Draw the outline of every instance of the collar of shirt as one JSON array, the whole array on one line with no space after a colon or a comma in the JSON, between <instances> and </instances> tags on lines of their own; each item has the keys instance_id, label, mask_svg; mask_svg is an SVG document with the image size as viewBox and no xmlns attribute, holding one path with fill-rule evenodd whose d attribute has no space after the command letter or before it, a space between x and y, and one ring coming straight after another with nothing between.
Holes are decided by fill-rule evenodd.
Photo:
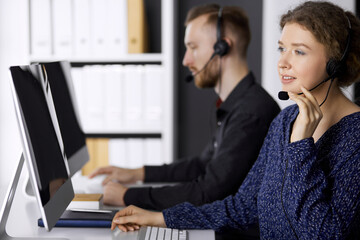
<instances>
[{"instance_id":1,"label":"collar of shirt","mask_svg":"<svg viewBox=\"0 0 360 240\"><path fill-rule=\"evenodd\" d=\"M217 109L216 113L217 121L220 122L224 119L226 115L234 109L237 103L242 102L238 100L240 100L244 95L247 91L249 87L255 83L255 79L253 73L250 71L236 86L224 102L220 102L219 106ZM219 100L221 101L220 97L216 103L218 107Z\"/></svg>"}]
</instances>

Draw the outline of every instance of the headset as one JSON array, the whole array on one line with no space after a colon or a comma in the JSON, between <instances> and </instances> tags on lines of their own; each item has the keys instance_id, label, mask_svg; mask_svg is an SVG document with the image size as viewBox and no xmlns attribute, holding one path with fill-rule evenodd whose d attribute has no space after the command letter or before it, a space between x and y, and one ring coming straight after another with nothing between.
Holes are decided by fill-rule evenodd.
<instances>
[{"instance_id":1,"label":"headset","mask_svg":"<svg viewBox=\"0 0 360 240\"><path fill-rule=\"evenodd\" d=\"M222 33L221 29L222 21L222 15L223 9L221 6L218 13L217 26L217 40L213 47L215 56L216 55L218 55L221 57L227 54L229 49L229 46L227 42L223 39L222 38Z\"/></svg>"},{"instance_id":2,"label":"headset","mask_svg":"<svg viewBox=\"0 0 360 240\"><path fill-rule=\"evenodd\" d=\"M347 29L348 33L346 41L346 46L342 56L340 59L341 60L332 59L334 58L328 60L326 67L327 74L328 74L330 78L335 78L341 75L345 72L346 68L346 64L345 64L348 53L349 52L350 44L352 36L352 28L351 23L347 15L345 13L346 18L348 22L348 27Z\"/></svg>"},{"instance_id":3,"label":"headset","mask_svg":"<svg viewBox=\"0 0 360 240\"><path fill-rule=\"evenodd\" d=\"M345 13L345 16L348 22L348 27L347 29L348 33L346 41L346 45L343 53L339 61L333 58L329 59L326 65L326 71L328 75L329 76L314 87L309 90L310 91L314 90L316 88L331 79L331 83L328 90L325 98L321 104L318 106L321 106L326 100L328 96L330 89L332 83L335 78L341 76L346 70L346 59L349 52L352 35L352 28L351 23L347 15ZM280 91L278 94L278 98L281 100L288 100L289 96L287 92L285 91ZM303 94L302 92L297 94L299 95Z\"/></svg>"},{"instance_id":4,"label":"headset","mask_svg":"<svg viewBox=\"0 0 360 240\"><path fill-rule=\"evenodd\" d=\"M190 82L194 80L194 77L204 70L205 70L207 66L216 55L218 55L221 57L227 54L229 50L230 47L227 42L223 39L222 38L222 32L221 28L222 22L222 15L223 9L224 8L220 7L218 12L217 27L216 32L217 40L215 43L213 47L214 51L210 58L209 59L203 67L195 74L186 76L185 81L189 83Z\"/></svg>"}]
</instances>

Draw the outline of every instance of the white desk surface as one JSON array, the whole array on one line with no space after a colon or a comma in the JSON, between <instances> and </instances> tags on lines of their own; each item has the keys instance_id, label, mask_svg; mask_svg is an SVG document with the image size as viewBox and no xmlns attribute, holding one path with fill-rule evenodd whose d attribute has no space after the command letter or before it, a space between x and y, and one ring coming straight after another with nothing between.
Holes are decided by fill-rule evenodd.
<instances>
[{"instance_id":1,"label":"white desk surface","mask_svg":"<svg viewBox=\"0 0 360 240\"><path fill-rule=\"evenodd\" d=\"M14 237L32 237L40 239L43 238L59 238L75 240L107 240L124 239L120 235L128 233L120 233L117 231L112 232L110 229L104 228L53 228L49 233L43 228L37 227L37 220L40 216L40 212L38 206L34 197L30 197L25 194L23 184L24 186L24 178L20 178L19 184L15 195L6 228L7 234ZM202 239L210 240L215 239L214 232L211 230L189 230L189 240ZM74 188L80 187L75 178ZM1 205L4 199L1 199Z\"/></svg>"}]
</instances>

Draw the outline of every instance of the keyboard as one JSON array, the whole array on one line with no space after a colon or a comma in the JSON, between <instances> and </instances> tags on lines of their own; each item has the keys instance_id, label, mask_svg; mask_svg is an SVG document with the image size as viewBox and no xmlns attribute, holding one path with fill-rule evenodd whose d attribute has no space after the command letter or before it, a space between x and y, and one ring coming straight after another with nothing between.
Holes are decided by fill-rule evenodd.
<instances>
[{"instance_id":1,"label":"keyboard","mask_svg":"<svg viewBox=\"0 0 360 240\"><path fill-rule=\"evenodd\" d=\"M188 232L185 230L172 229L168 228L154 227L146 226L148 227L141 227L139 231L138 240L188 240Z\"/></svg>"}]
</instances>

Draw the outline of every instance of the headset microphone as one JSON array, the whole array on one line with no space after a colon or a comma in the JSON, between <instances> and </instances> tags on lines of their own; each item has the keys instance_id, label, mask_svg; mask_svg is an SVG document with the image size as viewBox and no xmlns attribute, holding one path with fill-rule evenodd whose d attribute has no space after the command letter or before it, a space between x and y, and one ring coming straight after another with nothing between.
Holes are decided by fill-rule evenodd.
<instances>
[{"instance_id":1,"label":"headset microphone","mask_svg":"<svg viewBox=\"0 0 360 240\"><path fill-rule=\"evenodd\" d=\"M193 75L189 74L191 75L186 76L185 81L188 83L194 80L195 76L202 72L207 66L211 61L217 54L214 52L210 58L202 68L197 72Z\"/></svg>"},{"instance_id":2,"label":"headset microphone","mask_svg":"<svg viewBox=\"0 0 360 240\"><path fill-rule=\"evenodd\" d=\"M186 76L185 78L185 82L189 83L194 80L194 76L190 74L191 75Z\"/></svg>"},{"instance_id":3,"label":"headset microphone","mask_svg":"<svg viewBox=\"0 0 360 240\"><path fill-rule=\"evenodd\" d=\"M288 92L284 91L279 91L278 96L279 99L282 100L288 100L289 98ZM334 77L330 76L324 80L314 87L309 90L310 91L314 90L315 89L322 84L333 78ZM302 93L298 93L298 95L302 95L304 93L300 92Z\"/></svg>"},{"instance_id":4,"label":"headset microphone","mask_svg":"<svg viewBox=\"0 0 360 240\"><path fill-rule=\"evenodd\" d=\"M289 98L288 92L284 91L279 91L278 96L279 99L282 100L288 100Z\"/></svg>"}]
</instances>

